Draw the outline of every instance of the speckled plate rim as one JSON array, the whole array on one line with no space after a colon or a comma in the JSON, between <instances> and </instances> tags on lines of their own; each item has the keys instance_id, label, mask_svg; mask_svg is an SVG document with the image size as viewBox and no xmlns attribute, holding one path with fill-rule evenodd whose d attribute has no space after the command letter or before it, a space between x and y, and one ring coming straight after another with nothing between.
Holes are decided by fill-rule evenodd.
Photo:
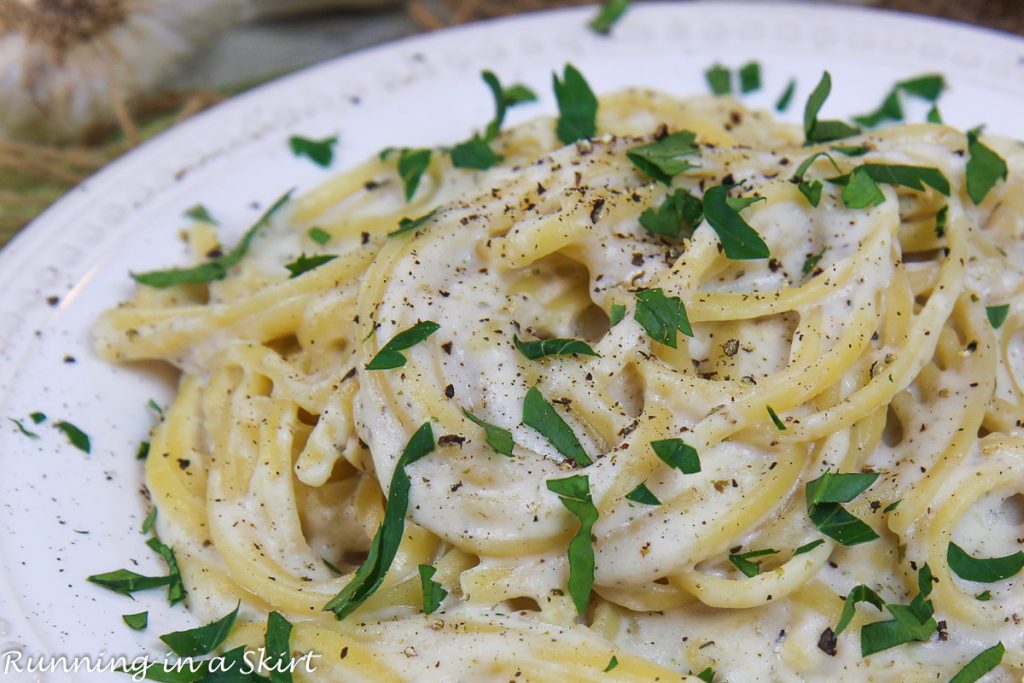
<instances>
[{"instance_id":1,"label":"speckled plate rim","mask_svg":"<svg viewBox=\"0 0 1024 683\"><path fill-rule=\"evenodd\" d=\"M262 170L281 168L305 190L325 177L319 170L288 158L279 148L287 134L329 129L328 114L339 120L376 107L398 121L408 92L467 95L466 110L439 124L430 142L455 139L486 120L491 105L476 77L481 68L499 65L502 78L528 76L547 101L539 110L554 109L536 65L543 62L554 68L571 59L601 91L630 83L628 69L649 63L639 80L661 86L672 70L663 61L679 56L688 71L666 89L679 94L703 91L701 69L716 59L734 67L748 59L759 59L768 72L765 91L750 100L756 106L769 107L784 84L784 69L800 77L802 90L788 116L793 119L821 67L833 68L837 88L829 107L846 114L870 109L896 76L936 70L947 75L955 90L942 106L949 119L962 126L988 120L996 131L1024 137L1024 124L1011 115L1024 104L1024 40L940 20L860 8L754 2L645 3L630 11L610 39L594 36L584 28L594 8L577 8L485 22L406 39L312 67L232 99L169 130L86 180L40 217L0 253L0 414L20 417L33 401L48 402L70 412L106 409L114 417L91 428L95 443L109 443L119 419L144 432L143 415L124 406L157 385L152 377L134 383L128 370L103 370L88 348L88 313L113 304L130 291L130 281L107 278L111 266L129 257L152 263L181 260L180 246L168 256L178 221L170 219L139 227L143 217L159 206L187 206L186 199L218 192L218 179L245 173L244 164ZM134 442L105 447L85 461L49 433L42 443L30 442L11 428L0 433L0 653L13 648L32 653L154 652L159 644L152 633L134 634L121 625L119 615L143 606L83 584L84 573L65 577L36 564L41 549L60 555L92 554L97 571L122 565L121 554L140 558L138 530L141 474L132 459ZM59 515L68 501L103 520L122 512L127 519L93 535L94 544L84 549L66 541L66 521ZM416 142L392 139L382 123L358 132L361 139L335 170L384 145ZM65 385L56 348L74 348L89 386ZM225 235L229 244L256 207L236 207ZM189 621L151 599L144 604L165 621L153 628ZM81 680L127 680L120 676L82 675ZM842 92L842 74L856 85ZM265 181L258 173L250 178L254 188ZM61 298L55 307L46 303L48 295ZM116 489L102 489L104 481L116 481ZM24 680L70 680L44 676ZM50 458L66 464L55 471ZM431 100L425 108L444 112Z\"/></svg>"}]
</instances>

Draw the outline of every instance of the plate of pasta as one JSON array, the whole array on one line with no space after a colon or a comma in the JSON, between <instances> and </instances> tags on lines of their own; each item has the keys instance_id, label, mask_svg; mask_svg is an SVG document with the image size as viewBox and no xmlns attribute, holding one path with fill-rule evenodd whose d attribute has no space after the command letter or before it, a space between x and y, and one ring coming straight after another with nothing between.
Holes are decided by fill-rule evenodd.
<instances>
[{"instance_id":1,"label":"plate of pasta","mask_svg":"<svg viewBox=\"0 0 1024 683\"><path fill-rule=\"evenodd\" d=\"M853 8L732 3L609 3L449 29L339 59L261 87L178 126L86 181L1 253L0 349L5 429L0 438L0 669L13 680L334 681L1019 681L1024 673L1024 190L1024 42L945 22Z\"/></svg>"}]
</instances>

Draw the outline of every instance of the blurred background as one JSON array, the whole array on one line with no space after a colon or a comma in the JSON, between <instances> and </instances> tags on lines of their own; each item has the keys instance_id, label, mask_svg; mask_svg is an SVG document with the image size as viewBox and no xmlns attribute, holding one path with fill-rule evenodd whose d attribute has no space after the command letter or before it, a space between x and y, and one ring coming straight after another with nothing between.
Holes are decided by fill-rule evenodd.
<instances>
[{"instance_id":1,"label":"blurred background","mask_svg":"<svg viewBox=\"0 0 1024 683\"><path fill-rule=\"evenodd\" d=\"M116 157L164 129L236 93L302 67L383 42L460 23L566 5L590 4L576 0L175 0L0 0L0 247L63 193ZM803 0L820 4L858 4L943 17L1024 35L1024 0Z\"/></svg>"}]
</instances>

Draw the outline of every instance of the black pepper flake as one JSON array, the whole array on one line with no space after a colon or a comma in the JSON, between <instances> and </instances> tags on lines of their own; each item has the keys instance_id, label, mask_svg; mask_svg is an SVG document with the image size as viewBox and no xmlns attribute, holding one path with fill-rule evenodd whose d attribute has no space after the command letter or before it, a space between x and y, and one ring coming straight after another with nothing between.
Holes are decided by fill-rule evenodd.
<instances>
[{"instance_id":1,"label":"black pepper flake","mask_svg":"<svg viewBox=\"0 0 1024 683\"><path fill-rule=\"evenodd\" d=\"M345 659L348 655L349 649L346 645L345 647L343 647L340 653L340 659Z\"/></svg>"},{"instance_id":2,"label":"black pepper flake","mask_svg":"<svg viewBox=\"0 0 1024 683\"><path fill-rule=\"evenodd\" d=\"M723 352L726 356L731 357L735 356L738 352L739 348L739 341L736 339L730 339L723 343L722 346Z\"/></svg>"},{"instance_id":3,"label":"black pepper flake","mask_svg":"<svg viewBox=\"0 0 1024 683\"><path fill-rule=\"evenodd\" d=\"M604 199L596 199L592 204L592 209L590 215L590 219L592 224L596 224L600 218L601 212L605 204L606 203Z\"/></svg>"},{"instance_id":4,"label":"black pepper flake","mask_svg":"<svg viewBox=\"0 0 1024 683\"><path fill-rule=\"evenodd\" d=\"M948 623L944 620L940 620L942 621L937 622L937 633L939 641L944 642L948 640Z\"/></svg>"},{"instance_id":5,"label":"black pepper flake","mask_svg":"<svg viewBox=\"0 0 1024 683\"><path fill-rule=\"evenodd\" d=\"M631 261L632 265L637 266L642 266L644 263L644 255L639 252L634 252L632 256L632 260Z\"/></svg>"},{"instance_id":6,"label":"black pepper flake","mask_svg":"<svg viewBox=\"0 0 1024 683\"><path fill-rule=\"evenodd\" d=\"M438 437L438 445L443 446L451 446L456 445L461 447L466 440L464 436L453 434L449 434Z\"/></svg>"},{"instance_id":7,"label":"black pepper flake","mask_svg":"<svg viewBox=\"0 0 1024 683\"><path fill-rule=\"evenodd\" d=\"M181 470L186 470L190 465L190 459L178 458L177 461L178 465Z\"/></svg>"},{"instance_id":8,"label":"black pepper flake","mask_svg":"<svg viewBox=\"0 0 1024 683\"><path fill-rule=\"evenodd\" d=\"M455 392L454 385L450 384L446 386L444 393L446 397L450 399L455 397Z\"/></svg>"},{"instance_id":9,"label":"black pepper flake","mask_svg":"<svg viewBox=\"0 0 1024 683\"><path fill-rule=\"evenodd\" d=\"M831 627L826 627L824 631L821 634L817 645L820 650L833 657L837 655L837 637Z\"/></svg>"},{"instance_id":10,"label":"black pepper flake","mask_svg":"<svg viewBox=\"0 0 1024 683\"><path fill-rule=\"evenodd\" d=\"M453 345L450 341L442 344L441 347L444 352L448 355L451 355Z\"/></svg>"},{"instance_id":11,"label":"black pepper flake","mask_svg":"<svg viewBox=\"0 0 1024 683\"><path fill-rule=\"evenodd\" d=\"M380 187L381 183L375 180L370 180L364 183L364 189L367 191L373 191Z\"/></svg>"},{"instance_id":12,"label":"black pepper flake","mask_svg":"<svg viewBox=\"0 0 1024 683\"><path fill-rule=\"evenodd\" d=\"M46 299L47 304L53 307L58 305L60 300L58 296L48 296Z\"/></svg>"},{"instance_id":13,"label":"black pepper flake","mask_svg":"<svg viewBox=\"0 0 1024 683\"><path fill-rule=\"evenodd\" d=\"M211 259L215 259L220 258L224 255L222 249L219 247L209 250L206 254L207 258Z\"/></svg>"},{"instance_id":14,"label":"black pepper flake","mask_svg":"<svg viewBox=\"0 0 1024 683\"><path fill-rule=\"evenodd\" d=\"M370 234L367 232L362 232L361 235L361 244L365 245L365 244L369 243L370 239Z\"/></svg>"},{"instance_id":15,"label":"black pepper flake","mask_svg":"<svg viewBox=\"0 0 1024 683\"><path fill-rule=\"evenodd\" d=\"M354 377L357 373L356 367L353 367L344 375L341 381L344 382Z\"/></svg>"}]
</instances>

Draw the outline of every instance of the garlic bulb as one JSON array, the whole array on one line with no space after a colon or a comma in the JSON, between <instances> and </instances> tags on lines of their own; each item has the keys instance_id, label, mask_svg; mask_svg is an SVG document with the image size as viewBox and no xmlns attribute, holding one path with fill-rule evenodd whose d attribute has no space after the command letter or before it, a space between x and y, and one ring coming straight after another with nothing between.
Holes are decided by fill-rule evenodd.
<instances>
[{"instance_id":1,"label":"garlic bulb","mask_svg":"<svg viewBox=\"0 0 1024 683\"><path fill-rule=\"evenodd\" d=\"M0 138L51 143L75 141L95 127L115 123L119 108L132 99L154 91L177 73L182 62L239 17L245 0L0 0Z\"/></svg>"}]
</instances>

